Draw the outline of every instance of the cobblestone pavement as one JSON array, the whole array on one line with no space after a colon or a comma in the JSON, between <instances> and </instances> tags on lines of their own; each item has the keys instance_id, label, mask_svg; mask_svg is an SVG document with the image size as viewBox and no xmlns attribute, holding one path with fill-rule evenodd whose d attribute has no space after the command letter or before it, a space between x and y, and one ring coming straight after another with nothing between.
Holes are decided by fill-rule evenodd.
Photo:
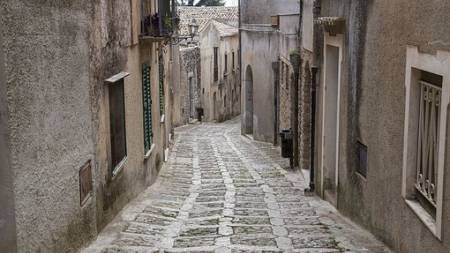
<instances>
[{"instance_id":1,"label":"cobblestone pavement","mask_svg":"<svg viewBox=\"0 0 450 253\"><path fill-rule=\"evenodd\" d=\"M240 135L240 127L238 119L220 124L189 125L176 130L177 137L169 160L162 170L157 182L126 207L111 224L106 227L95 242L82 252L86 253L97 252L106 253L195 252L199 253L220 252L236 253L243 252L391 252L369 234L340 216L329 204L316 197L306 197L303 192L305 183L300 173L288 172L281 168L288 165L288 161L279 158L278 150L269 145L252 141Z\"/></svg>"}]
</instances>

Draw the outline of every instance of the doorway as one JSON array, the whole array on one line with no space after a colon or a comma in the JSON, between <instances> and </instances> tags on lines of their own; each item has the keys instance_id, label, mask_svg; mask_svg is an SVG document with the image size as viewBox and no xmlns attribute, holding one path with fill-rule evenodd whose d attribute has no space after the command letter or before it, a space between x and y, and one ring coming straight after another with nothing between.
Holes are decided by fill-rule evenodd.
<instances>
[{"instance_id":1,"label":"doorway","mask_svg":"<svg viewBox=\"0 0 450 253\"><path fill-rule=\"evenodd\" d=\"M213 94L213 102L212 119L213 121L216 120L216 112L217 96L215 91Z\"/></svg>"},{"instance_id":2,"label":"doorway","mask_svg":"<svg viewBox=\"0 0 450 253\"><path fill-rule=\"evenodd\" d=\"M194 101L194 92L193 78L191 77L190 76L188 80L189 92L189 108L190 114L189 112L190 119L194 119L195 118L195 114Z\"/></svg>"},{"instance_id":3,"label":"doorway","mask_svg":"<svg viewBox=\"0 0 450 253\"><path fill-rule=\"evenodd\" d=\"M325 45L324 60L325 60L324 73L323 105L322 146L322 181L321 179L323 197L337 207L338 170L339 136L339 124L340 102L340 75L341 53L341 49L339 41L334 37L328 37L331 41Z\"/></svg>"},{"instance_id":4,"label":"doorway","mask_svg":"<svg viewBox=\"0 0 450 253\"><path fill-rule=\"evenodd\" d=\"M253 116L254 112L253 103L253 77L252 68L249 66L247 66L245 78L245 91L246 89L245 98L246 96L245 103L245 115L244 113L245 121L245 134L253 135Z\"/></svg>"}]
</instances>

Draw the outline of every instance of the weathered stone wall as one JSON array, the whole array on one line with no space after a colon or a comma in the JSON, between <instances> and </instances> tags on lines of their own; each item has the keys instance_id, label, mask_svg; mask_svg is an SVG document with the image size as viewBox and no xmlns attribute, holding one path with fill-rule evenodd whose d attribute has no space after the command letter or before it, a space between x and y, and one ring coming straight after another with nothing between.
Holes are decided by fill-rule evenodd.
<instances>
[{"instance_id":1,"label":"weathered stone wall","mask_svg":"<svg viewBox=\"0 0 450 253\"><path fill-rule=\"evenodd\" d=\"M81 209L78 176L78 170L88 161L94 159L94 142L92 138L92 117L89 99L89 40L92 2L83 0L69 1L35 1L9 0L0 2L0 15L3 26L2 36L3 38L2 49L5 54L4 60L6 88L7 99L9 118L9 131L11 168L14 176L15 214L18 252L72 252L94 237L96 231L95 222L95 206L93 201Z\"/></svg>"},{"instance_id":2,"label":"weathered stone wall","mask_svg":"<svg viewBox=\"0 0 450 253\"><path fill-rule=\"evenodd\" d=\"M170 92L172 103L172 126L177 127L185 124L185 120L183 116L183 112L182 97L181 95L183 91L183 86L181 86L181 71L182 71L180 51L181 47L178 45L174 45L172 51L172 56L173 58L171 75L172 79L171 94Z\"/></svg>"},{"instance_id":3,"label":"weathered stone wall","mask_svg":"<svg viewBox=\"0 0 450 253\"><path fill-rule=\"evenodd\" d=\"M301 43L300 47L301 61L301 68L300 72L301 74L299 82L299 97L298 104L299 112L298 116L299 124L299 133L298 137L299 149L299 165L301 169L307 170L311 169L311 148L312 114L311 110L312 94L312 82L312 77L311 68L314 67L313 41L314 37L313 31L314 27L313 19L314 1L312 0L303 0L301 7L303 11L302 14L300 38L299 39Z\"/></svg>"},{"instance_id":4,"label":"weathered stone wall","mask_svg":"<svg viewBox=\"0 0 450 253\"><path fill-rule=\"evenodd\" d=\"M4 49L3 44L4 38L3 29L3 22L0 22L0 202L2 205L0 215L0 248L7 252L16 252L16 229L14 203L14 188L13 173L11 165L11 159L9 135L9 119L7 93L6 76L4 70L5 64Z\"/></svg>"},{"instance_id":5,"label":"weathered stone wall","mask_svg":"<svg viewBox=\"0 0 450 253\"><path fill-rule=\"evenodd\" d=\"M241 4L241 34L242 66L243 70L251 69L253 74L253 101L249 100L246 91L247 84L245 71L241 74L242 86L242 104L243 116L242 133L252 133L255 140L276 143L279 129L279 122L276 122L280 109L275 106L280 103L276 99L277 94L275 88L278 84L277 76L279 71L273 68L273 64L277 64L281 57L288 59L291 52L298 49L297 31L299 24L298 18L299 6L298 1L243 1ZM273 29L270 25L272 15L281 15L279 29ZM253 106L253 115L246 111L249 107L250 102ZM251 128L249 122L253 122Z\"/></svg>"},{"instance_id":6,"label":"weathered stone wall","mask_svg":"<svg viewBox=\"0 0 450 253\"><path fill-rule=\"evenodd\" d=\"M201 62L201 77L202 83L201 96L202 105L205 110L205 120L210 121L216 120L220 122L234 117L240 114L240 89L239 82L240 71L238 68L238 61L239 39L237 34L230 36L220 36L220 33L211 22L202 32L200 36ZM214 47L218 47L218 80L214 82ZM225 73L225 54L227 54L228 64L227 71ZM232 55L233 51L235 55L235 65L233 70L232 61Z\"/></svg>"},{"instance_id":7,"label":"weathered stone wall","mask_svg":"<svg viewBox=\"0 0 450 253\"><path fill-rule=\"evenodd\" d=\"M291 127L291 93L292 89L291 85L290 78L292 72L291 65L287 61L280 61L280 65L279 69L280 71L279 76L280 80L279 85L280 95L279 93L280 98L279 109L279 130L290 129Z\"/></svg>"},{"instance_id":8,"label":"weathered stone wall","mask_svg":"<svg viewBox=\"0 0 450 253\"><path fill-rule=\"evenodd\" d=\"M300 169L309 170L311 167L310 159L311 161L311 121L312 117L311 112L311 90L312 82L311 69L313 57L312 52L303 49L301 55L302 53L302 62L301 66L302 70L299 82L299 99L298 101L299 113L298 117L299 121L299 134L298 138L299 148L299 163Z\"/></svg>"},{"instance_id":9,"label":"weathered stone wall","mask_svg":"<svg viewBox=\"0 0 450 253\"><path fill-rule=\"evenodd\" d=\"M0 2L1 36L2 54L0 54L1 76L0 115L0 146L1 184L6 190L1 192L2 212L0 219L8 218L8 222L0 222L1 248L13 253L17 244L17 252L75 252L93 238L129 201L154 181L164 160L164 151L169 145L168 135L171 129L171 111L170 88L172 59L170 46L155 41L138 38L140 19L138 1L107 0L89 1L40 1L36 2L9 0ZM127 158L122 169L113 178L110 158L109 85L105 83L105 79L123 71L131 74L124 80L127 150ZM148 157L144 157L142 82L142 63L151 64L153 140L155 145ZM90 160L93 176L93 196L80 208L79 169ZM164 52L165 119L159 109L159 89L158 52Z\"/></svg>"},{"instance_id":10,"label":"weathered stone wall","mask_svg":"<svg viewBox=\"0 0 450 253\"><path fill-rule=\"evenodd\" d=\"M419 218L406 204L401 194L402 182L405 106L405 89L406 49L407 45L417 45L422 53L434 54L438 50L449 50L448 44L450 40L449 17L450 1L410 1L406 0L392 1L387 0L377 1L347 1L323 0L321 16L342 17L346 19L341 79L340 116L338 209L370 230L399 252L448 252L450 248L449 231L450 203L448 199L450 192L450 174L446 173L444 178L443 235L442 241L438 240ZM364 178L356 173L357 160L356 153L356 144L357 140L368 146L368 176ZM445 169L450 166L448 158L445 162ZM450 149L447 142L446 153ZM450 132L447 126L447 139ZM318 158L320 162L320 148Z\"/></svg>"},{"instance_id":11,"label":"weathered stone wall","mask_svg":"<svg viewBox=\"0 0 450 253\"><path fill-rule=\"evenodd\" d=\"M246 94L247 82L243 81L242 86L243 101L242 105L243 115L244 119L248 119L253 121L253 128L252 132L255 139L260 141L273 142L275 137L275 126L274 85L276 81L276 76L272 68L272 63L279 61L279 38L277 33L273 32L259 32L248 30L241 30L241 36L242 44L241 48L242 52L242 67L245 71L250 68L253 74L253 101L248 100ZM253 115L248 115L245 109L248 103L253 103ZM243 129L247 127L246 120L243 120ZM241 79L246 80L245 72L243 72Z\"/></svg>"},{"instance_id":12,"label":"weathered stone wall","mask_svg":"<svg viewBox=\"0 0 450 253\"><path fill-rule=\"evenodd\" d=\"M112 1L100 0L94 7L91 40L91 101L95 130L94 134L96 146L96 171L94 175L96 204L97 208L97 227L101 229L132 199L155 180L158 172L164 161L164 151L168 146L171 116L169 108L172 106L170 102L169 76L171 57L171 48L150 39L133 40L131 29L136 22L140 22L138 14L130 15L130 3L119 0ZM108 84L105 84L105 79L123 71L131 74L124 79L127 151L127 159L119 173L113 177L112 172L110 153L110 145ZM149 157L145 157L143 131L142 70L143 62L151 65L152 126L154 147ZM159 83L159 52L163 52L164 70L163 76L165 96L164 107L164 114L160 114Z\"/></svg>"},{"instance_id":13,"label":"weathered stone wall","mask_svg":"<svg viewBox=\"0 0 450 253\"><path fill-rule=\"evenodd\" d=\"M275 0L277 1L269 0L246 0L240 2L241 14L241 22L244 24L271 24L271 16L275 15L286 14L299 14L299 5L298 1L294 0Z\"/></svg>"},{"instance_id":14,"label":"weathered stone wall","mask_svg":"<svg viewBox=\"0 0 450 253\"><path fill-rule=\"evenodd\" d=\"M179 95L183 99L182 104L182 116L184 124L188 123L190 118L197 118L196 108L202 107L201 98L201 68L200 47L188 47L180 50L180 63L181 71L180 90Z\"/></svg>"}]
</instances>

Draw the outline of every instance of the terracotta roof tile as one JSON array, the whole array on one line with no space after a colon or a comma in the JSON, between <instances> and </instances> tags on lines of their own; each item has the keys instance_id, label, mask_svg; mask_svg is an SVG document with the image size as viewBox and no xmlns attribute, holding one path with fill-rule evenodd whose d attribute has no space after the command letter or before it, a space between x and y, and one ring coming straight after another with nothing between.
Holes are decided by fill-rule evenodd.
<instances>
[{"instance_id":1,"label":"terracotta roof tile","mask_svg":"<svg viewBox=\"0 0 450 253\"><path fill-rule=\"evenodd\" d=\"M215 20L221 23L225 24L229 26L238 27L238 7L224 7L222 6L218 7L177 7L178 14L180 18L180 22L179 31L181 35L189 35L189 25L194 18L196 20L199 26L199 30L201 30L207 25L210 20Z\"/></svg>"}]
</instances>

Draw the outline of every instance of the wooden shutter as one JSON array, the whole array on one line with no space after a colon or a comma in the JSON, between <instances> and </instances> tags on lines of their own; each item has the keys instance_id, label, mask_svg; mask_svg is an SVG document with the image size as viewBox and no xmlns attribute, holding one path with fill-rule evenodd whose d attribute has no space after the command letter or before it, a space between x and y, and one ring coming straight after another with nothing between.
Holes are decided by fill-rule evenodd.
<instances>
[{"instance_id":1,"label":"wooden shutter","mask_svg":"<svg viewBox=\"0 0 450 253\"><path fill-rule=\"evenodd\" d=\"M163 56L164 55L160 54L159 59L159 92L160 110L160 114L161 116L164 115L165 100L164 83L164 61Z\"/></svg>"},{"instance_id":2,"label":"wooden shutter","mask_svg":"<svg viewBox=\"0 0 450 253\"><path fill-rule=\"evenodd\" d=\"M148 64L143 64L142 69L142 79L143 101L143 108L144 116L143 114L144 124L144 144L145 152L148 152L151 148L153 135L152 128L152 109L151 86L151 75L150 77L151 69Z\"/></svg>"}]
</instances>

